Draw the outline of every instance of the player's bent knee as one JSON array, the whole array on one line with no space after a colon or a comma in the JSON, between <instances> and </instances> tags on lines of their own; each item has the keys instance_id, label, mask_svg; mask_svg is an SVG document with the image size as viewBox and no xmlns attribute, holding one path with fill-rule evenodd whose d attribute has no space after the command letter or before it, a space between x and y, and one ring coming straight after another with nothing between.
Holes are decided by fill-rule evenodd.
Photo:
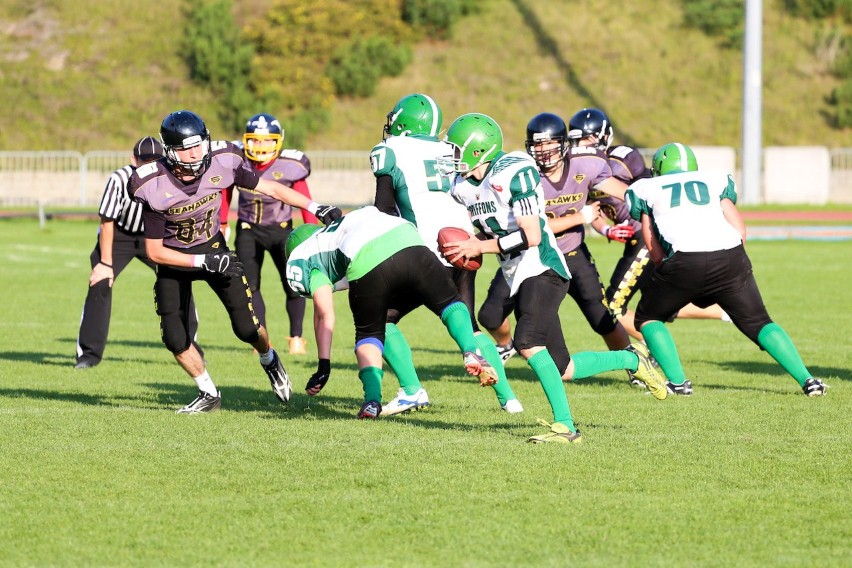
<instances>
[{"instance_id":1,"label":"player's bent knee","mask_svg":"<svg viewBox=\"0 0 852 568\"><path fill-rule=\"evenodd\" d=\"M243 342L252 344L257 342L260 338L259 329L257 325L250 321L251 324L246 323L236 324L232 327L234 333L237 338Z\"/></svg>"}]
</instances>

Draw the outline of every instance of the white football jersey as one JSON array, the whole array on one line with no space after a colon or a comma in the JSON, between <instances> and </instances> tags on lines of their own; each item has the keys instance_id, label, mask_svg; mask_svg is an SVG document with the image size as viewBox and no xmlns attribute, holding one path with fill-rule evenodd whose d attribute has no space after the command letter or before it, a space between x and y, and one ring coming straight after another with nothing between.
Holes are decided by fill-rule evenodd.
<instances>
[{"instance_id":1,"label":"white football jersey","mask_svg":"<svg viewBox=\"0 0 852 568\"><path fill-rule=\"evenodd\" d=\"M449 195L450 181L447 177L440 175L437 168L437 159L452 155L452 147L432 137L420 136L391 136L386 141L375 146L371 153L371 167L375 176L390 175L393 180L396 201L400 216L414 224L417 228L425 243L445 266L451 266L438 251L437 236L440 229L446 227L457 227L474 233L467 211Z\"/></svg>"},{"instance_id":2,"label":"white football jersey","mask_svg":"<svg viewBox=\"0 0 852 568\"><path fill-rule=\"evenodd\" d=\"M465 206L476 228L491 238L497 238L519 229L517 217L534 215L539 218L542 236L541 243L515 255L497 255L503 272L510 287L510 295L514 295L524 280L552 269L566 279L570 279L570 274L546 218L539 172L535 161L525 152L517 151L499 155L496 160L492 161L484 179L478 183L472 178L465 179L460 174L454 178L451 193L453 197Z\"/></svg>"},{"instance_id":3,"label":"white football jersey","mask_svg":"<svg viewBox=\"0 0 852 568\"><path fill-rule=\"evenodd\" d=\"M730 249L739 246L742 241L739 231L725 219L721 206L721 200L727 198L736 203L737 196L735 182L729 173L718 170L675 173L637 180L626 191L625 201L633 218L640 221L642 213L648 214L661 245L668 257L675 252L705 252Z\"/></svg>"}]
</instances>

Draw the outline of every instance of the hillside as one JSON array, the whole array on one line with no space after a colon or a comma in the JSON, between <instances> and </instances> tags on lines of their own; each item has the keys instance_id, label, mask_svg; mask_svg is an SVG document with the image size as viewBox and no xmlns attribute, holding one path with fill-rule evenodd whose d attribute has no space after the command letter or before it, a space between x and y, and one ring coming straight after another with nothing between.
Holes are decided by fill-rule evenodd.
<instances>
[{"instance_id":1,"label":"hillside","mask_svg":"<svg viewBox=\"0 0 852 568\"><path fill-rule=\"evenodd\" d=\"M586 0L485 0L481 14L459 21L452 42L424 42L416 47L414 61L399 77L383 80L375 96L365 100L340 99L332 110L332 127L311 137L306 149L369 149L379 138L386 113L400 96L416 90L431 93L444 108L445 126L459 113L475 111L492 115L504 128L508 147L521 147L528 118L544 110L566 115L583 106L601 106L612 116L620 140L651 147L676 138L695 144L740 146L742 53L722 49L700 32L681 27L680 0L603 3ZM105 3L71 0L65 2L3 3L0 8L0 95L7 104L0 107L0 150L33 149L124 149L142 133L155 132L163 115L178 108L190 108L205 116L214 135L231 137L237 133L223 131L214 114L215 102L207 91L186 81L187 71L179 56L183 16L178 3L148 4L143 11L127 0ZM813 43L821 24L793 19L782 12L779 0L764 1L764 144L849 146L849 132L830 129L824 115L829 108L824 100L836 83L814 53ZM271 1L253 0L237 18L248 23Z\"/></svg>"}]
</instances>

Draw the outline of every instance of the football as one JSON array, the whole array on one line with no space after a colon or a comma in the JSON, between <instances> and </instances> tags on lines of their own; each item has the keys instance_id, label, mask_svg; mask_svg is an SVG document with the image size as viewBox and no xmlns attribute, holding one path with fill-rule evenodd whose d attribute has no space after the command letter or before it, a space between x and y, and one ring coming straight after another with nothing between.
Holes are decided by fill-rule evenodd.
<instances>
[{"instance_id":1,"label":"football","mask_svg":"<svg viewBox=\"0 0 852 568\"><path fill-rule=\"evenodd\" d=\"M444 246L446 243L467 240L473 236L463 229L455 227L445 227L439 231L437 239L439 251L444 252ZM461 258L452 263L449 258L446 260L458 268L473 271L479 269L482 263L482 255L471 258Z\"/></svg>"}]
</instances>

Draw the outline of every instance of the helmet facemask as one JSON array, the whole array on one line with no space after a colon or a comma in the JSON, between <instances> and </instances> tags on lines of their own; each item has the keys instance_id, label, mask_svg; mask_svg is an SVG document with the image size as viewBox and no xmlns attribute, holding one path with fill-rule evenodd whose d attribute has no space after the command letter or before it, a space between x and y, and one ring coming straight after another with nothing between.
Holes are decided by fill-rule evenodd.
<instances>
[{"instance_id":1,"label":"helmet facemask","mask_svg":"<svg viewBox=\"0 0 852 568\"><path fill-rule=\"evenodd\" d=\"M544 173L548 173L556 169L563 161L569 149L568 145L563 137L555 137L551 138L546 132L540 135L536 134L532 140L526 140L526 151L536 162L540 170Z\"/></svg>"},{"instance_id":2,"label":"helmet facemask","mask_svg":"<svg viewBox=\"0 0 852 568\"><path fill-rule=\"evenodd\" d=\"M209 167L211 161L210 146L210 138L208 133L203 136L194 135L184 139L181 146L163 144L166 158L174 175L180 178L191 177L195 179L202 175L205 170ZM181 160L178 154L178 150L186 150L201 145L202 155L200 159L193 162L189 162Z\"/></svg>"},{"instance_id":3,"label":"helmet facemask","mask_svg":"<svg viewBox=\"0 0 852 568\"><path fill-rule=\"evenodd\" d=\"M243 142L244 152L247 158L256 162L265 163L277 158L282 147L283 143L283 137L279 134L273 134L245 133L243 137Z\"/></svg>"}]
</instances>

